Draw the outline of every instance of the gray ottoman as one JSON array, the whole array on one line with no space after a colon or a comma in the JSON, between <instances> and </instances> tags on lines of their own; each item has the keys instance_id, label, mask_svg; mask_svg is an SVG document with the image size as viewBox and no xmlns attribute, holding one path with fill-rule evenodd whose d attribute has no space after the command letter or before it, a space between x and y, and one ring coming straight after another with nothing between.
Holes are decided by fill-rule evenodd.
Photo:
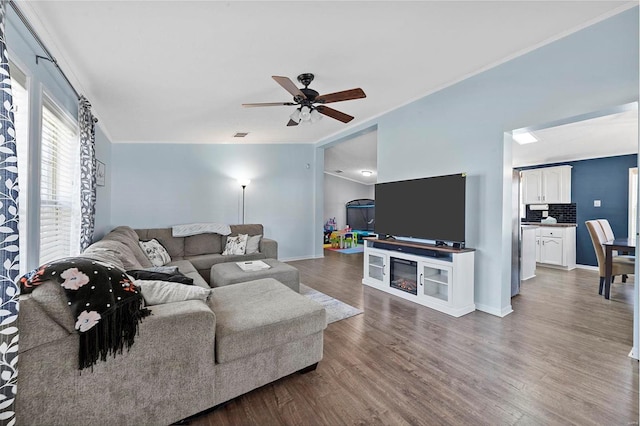
<instances>
[{"instance_id":1,"label":"gray ottoman","mask_svg":"<svg viewBox=\"0 0 640 426\"><path fill-rule=\"evenodd\" d=\"M299 271L295 268L291 266L274 259L263 259L262 261L270 266L271 268L257 271L244 271L234 262L221 263L212 266L210 276L210 282L212 287L220 287L243 282L256 280L264 278L273 278L295 291L299 293Z\"/></svg>"}]
</instances>

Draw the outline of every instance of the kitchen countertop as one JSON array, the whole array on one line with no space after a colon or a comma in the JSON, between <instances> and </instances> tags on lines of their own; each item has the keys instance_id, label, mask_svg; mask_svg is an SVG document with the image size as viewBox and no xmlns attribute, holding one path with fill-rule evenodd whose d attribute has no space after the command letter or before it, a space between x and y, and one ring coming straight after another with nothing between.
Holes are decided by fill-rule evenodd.
<instances>
[{"instance_id":1,"label":"kitchen countertop","mask_svg":"<svg viewBox=\"0 0 640 426\"><path fill-rule=\"evenodd\" d=\"M535 226L556 227L577 227L577 223L560 223L552 224L537 222L521 222L521 225L528 226Z\"/></svg>"}]
</instances>

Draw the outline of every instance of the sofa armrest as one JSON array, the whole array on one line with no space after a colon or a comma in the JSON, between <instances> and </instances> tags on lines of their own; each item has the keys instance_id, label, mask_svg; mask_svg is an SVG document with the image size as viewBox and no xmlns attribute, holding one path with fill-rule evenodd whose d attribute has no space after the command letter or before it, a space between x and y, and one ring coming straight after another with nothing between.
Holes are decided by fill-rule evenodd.
<instances>
[{"instance_id":1,"label":"sofa armrest","mask_svg":"<svg viewBox=\"0 0 640 426\"><path fill-rule=\"evenodd\" d=\"M98 361L91 369L78 371L78 336L73 334L30 349L20 354L18 383L17 410L21 415L20 424L169 424L214 405L215 357L215 314L204 301L196 300L150 306L153 314L143 319L133 345L115 356L109 355L106 361Z\"/></svg>"},{"instance_id":2,"label":"sofa armrest","mask_svg":"<svg viewBox=\"0 0 640 426\"><path fill-rule=\"evenodd\" d=\"M262 238L259 247L259 251L264 254L266 258L278 259L278 245L277 241L270 239L266 238Z\"/></svg>"}]
</instances>

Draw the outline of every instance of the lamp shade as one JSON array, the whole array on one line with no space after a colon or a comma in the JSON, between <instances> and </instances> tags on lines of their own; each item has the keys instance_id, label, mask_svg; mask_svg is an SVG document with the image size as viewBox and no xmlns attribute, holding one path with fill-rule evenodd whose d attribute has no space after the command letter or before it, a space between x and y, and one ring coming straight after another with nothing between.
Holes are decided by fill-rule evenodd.
<instances>
[{"instance_id":1,"label":"lamp shade","mask_svg":"<svg viewBox=\"0 0 640 426\"><path fill-rule=\"evenodd\" d=\"M317 122L322 119L322 114L320 114L315 108L311 111L310 116L310 121L313 123Z\"/></svg>"},{"instance_id":2,"label":"lamp shade","mask_svg":"<svg viewBox=\"0 0 640 426\"><path fill-rule=\"evenodd\" d=\"M309 107L303 106L304 107L300 108L300 119L302 122L306 122L311 120L311 111Z\"/></svg>"},{"instance_id":3,"label":"lamp shade","mask_svg":"<svg viewBox=\"0 0 640 426\"><path fill-rule=\"evenodd\" d=\"M238 183L243 187L245 187L249 185L251 181L248 179L238 179Z\"/></svg>"},{"instance_id":4,"label":"lamp shade","mask_svg":"<svg viewBox=\"0 0 640 426\"><path fill-rule=\"evenodd\" d=\"M298 123L299 123L301 119L300 116L300 109L296 109L290 116L290 119L295 122Z\"/></svg>"}]
</instances>

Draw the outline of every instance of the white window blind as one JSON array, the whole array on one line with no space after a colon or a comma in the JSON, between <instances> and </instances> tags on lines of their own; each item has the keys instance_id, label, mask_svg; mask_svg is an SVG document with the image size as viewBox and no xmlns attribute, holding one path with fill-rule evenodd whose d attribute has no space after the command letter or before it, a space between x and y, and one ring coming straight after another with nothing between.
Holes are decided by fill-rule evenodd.
<instances>
[{"instance_id":1,"label":"white window blind","mask_svg":"<svg viewBox=\"0 0 640 426\"><path fill-rule=\"evenodd\" d=\"M27 193L29 185L28 176L28 105L27 78L25 74L14 64L10 62L11 81L13 102L14 122L14 126L16 134L16 144L18 159L19 191L18 208L19 222L18 226L19 232L19 236L20 254L19 258L21 274L25 273L27 268L26 256L27 250L27 216L28 212L27 203L28 200Z\"/></svg>"},{"instance_id":2,"label":"white window blind","mask_svg":"<svg viewBox=\"0 0 640 426\"><path fill-rule=\"evenodd\" d=\"M79 250L79 186L78 182L79 172L79 143L77 135L77 124L68 119L50 100L44 100L42 111L41 175L40 236L40 244L39 251L41 264L63 257L76 255Z\"/></svg>"}]
</instances>

